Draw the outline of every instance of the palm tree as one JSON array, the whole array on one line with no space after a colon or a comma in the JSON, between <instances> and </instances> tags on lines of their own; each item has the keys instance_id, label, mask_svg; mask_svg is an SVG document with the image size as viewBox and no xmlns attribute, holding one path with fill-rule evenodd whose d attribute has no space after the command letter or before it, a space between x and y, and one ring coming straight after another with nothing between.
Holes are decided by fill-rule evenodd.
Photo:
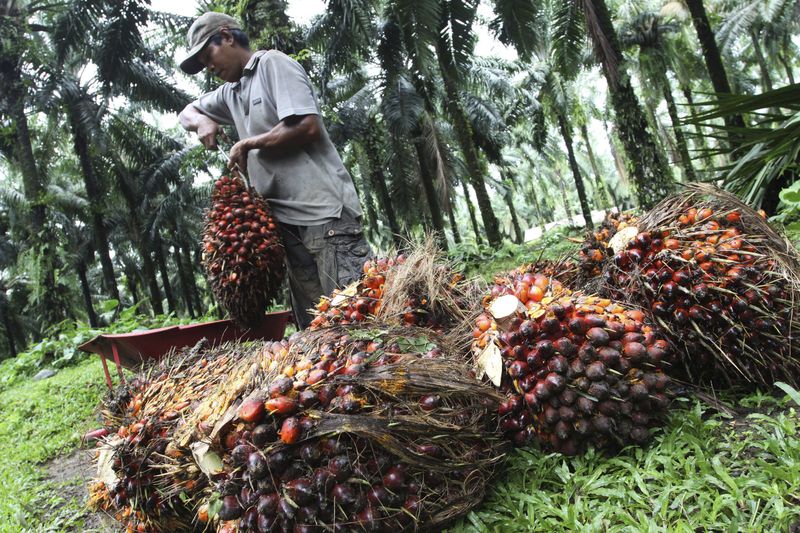
<instances>
[{"instance_id":1,"label":"palm tree","mask_svg":"<svg viewBox=\"0 0 800 533\"><path fill-rule=\"evenodd\" d=\"M774 2L765 2L761 0L752 0L731 5L718 30L717 35L722 52L730 50L739 39L749 43L758 64L764 92L773 90L772 70L779 66L783 68L789 83L795 83L790 58L796 57L797 47L793 42L793 36L797 33L798 27L797 11L800 7L797 0L781 0Z\"/></svg>"},{"instance_id":2,"label":"palm tree","mask_svg":"<svg viewBox=\"0 0 800 533\"><path fill-rule=\"evenodd\" d=\"M472 32L472 25L477 13L478 2L473 0L451 0L442 3L435 46L441 79L445 90L445 108L453 124L455 134L466 164L468 174L476 196L488 242L495 247L500 245L502 238L499 231L499 225L493 210L485 181L486 174L475 146L459 88L465 68L469 65L474 47L474 36Z\"/></svg>"},{"instance_id":3,"label":"palm tree","mask_svg":"<svg viewBox=\"0 0 800 533\"><path fill-rule=\"evenodd\" d=\"M731 94L731 89L725 67L704 5L703 0L684 0L690 13L698 37L705 62L714 90L718 95ZM745 124L741 115L732 115L723 117L726 124L729 128L728 142L732 149L738 149L740 142L732 129L743 128Z\"/></svg>"},{"instance_id":4,"label":"palm tree","mask_svg":"<svg viewBox=\"0 0 800 533\"><path fill-rule=\"evenodd\" d=\"M625 47L638 46L639 50L638 66L640 78L648 82L641 84L656 93L660 93L666 103L682 167L688 180L695 181L696 175L691 160L686 139L680 126L681 119L678 114L670 83L667 74L668 62L665 56L672 55L664 38L666 34L677 31L678 27L675 23L665 22L658 14L646 12L638 15L624 26L620 33L620 42Z\"/></svg>"}]
</instances>

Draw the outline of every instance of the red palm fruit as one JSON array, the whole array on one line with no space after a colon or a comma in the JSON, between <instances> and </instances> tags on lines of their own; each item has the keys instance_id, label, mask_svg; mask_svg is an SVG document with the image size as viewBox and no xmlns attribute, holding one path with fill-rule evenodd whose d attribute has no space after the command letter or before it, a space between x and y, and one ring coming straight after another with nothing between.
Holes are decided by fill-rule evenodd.
<instances>
[{"instance_id":1,"label":"red palm fruit","mask_svg":"<svg viewBox=\"0 0 800 533\"><path fill-rule=\"evenodd\" d=\"M297 400L284 396L278 396L278 397L269 399L265 404L267 410L272 414L285 415L290 415L295 413L298 408L298 404Z\"/></svg>"},{"instance_id":2,"label":"red palm fruit","mask_svg":"<svg viewBox=\"0 0 800 533\"><path fill-rule=\"evenodd\" d=\"M257 397L245 400L239 407L237 414L240 420L249 423L258 423L263 416L265 411L263 399Z\"/></svg>"},{"instance_id":3,"label":"red palm fruit","mask_svg":"<svg viewBox=\"0 0 800 533\"><path fill-rule=\"evenodd\" d=\"M279 435L282 441L287 444L292 444L298 441L301 434L301 430L299 420L294 417L290 417L285 419L279 432Z\"/></svg>"},{"instance_id":4,"label":"red palm fruit","mask_svg":"<svg viewBox=\"0 0 800 533\"><path fill-rule=\"evenodd\" d=\"M590 343L595 346L603 346L607 345L610 340L610 336L606 330L599 327L593 327L588 330L586 336Z\"/></svg>"}]
</instances>

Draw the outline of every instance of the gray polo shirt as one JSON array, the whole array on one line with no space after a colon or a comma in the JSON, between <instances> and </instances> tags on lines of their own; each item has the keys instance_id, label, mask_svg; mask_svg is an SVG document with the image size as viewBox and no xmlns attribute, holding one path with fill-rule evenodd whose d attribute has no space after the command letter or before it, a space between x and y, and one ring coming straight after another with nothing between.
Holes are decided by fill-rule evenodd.
<instances>
[{"instance_id":1,"label":"gray polo shirt","mask_svg":"<svg viewBox=\"0 0 800 533\"><path fill-rule=\"evenodd\" d=\"M276 219L284 223L303 226L318 225L340 217L345 206L356 216L361 216L360 203L350 175L345 168L323 125L320 139L303 147L286 151L284 155L268 156L260 150L251 150L248 155L248 176L255 189L269 201ZM220 124L234 124L241 139L268 132L286 117L296 115L321 114L310 80L301 65L283 53L275 50L255 52L246 66L239 82L226 84L202 96L193 104L203 113Z\"/></svg>"}]
</instances>

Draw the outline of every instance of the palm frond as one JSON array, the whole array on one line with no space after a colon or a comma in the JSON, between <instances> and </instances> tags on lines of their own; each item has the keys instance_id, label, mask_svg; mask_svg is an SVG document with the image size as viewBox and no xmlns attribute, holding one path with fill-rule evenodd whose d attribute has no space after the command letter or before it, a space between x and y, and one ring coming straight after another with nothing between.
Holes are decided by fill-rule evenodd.
<instances>
[{"instance_id":1,"label":"palm frond","mask_svg":"<svg viewBox=\"0 0 800 533\"><path fill-rule=\"evenodd\" d=\"M78 193L58 184L50 183L47 187L48 202L54 207L59 210L66 213L78 213L86 211L90 206L90 202Z\"/></svg>"},{"instance_id":2,"label":"palm frond","mask_svg":"<svg viewBox=\"0 0 800 533\"><path fill-rule=\"evenodd\" d=\"M553 63L559 71L574 76L580 63L581 53L584 44L585 26L583 9L579 2L574 0L555 1L553 9L550 31L551 50Z\"/></svg>"},{"instance_id":3,"label":"palm frond","mask_svg":"<svg viewBox=\"0 0 800 533\"><path fill-rule=\"evenodd\" d=\"M392 83L387 83L384 88L381 108L388 129L395 134L403 136L411 133L417 125L425 109L424 99L417 92L408 78L402 75L397 75Z\"/></svg>"},{"instance_id":4,"label":"palm frond","mask_svg":"<svg viewBox=\"0 0 800 533\"><path fill-rule=\"evenodd\" d=\"M345 71L354 70L368 56L376 31L374 23L374 3L367 0L328 0L328 6L324 14L313 23L307 34L308 43L322 54L321 83L324 90L331 75L338 69Z\"/></svg>"},{"instance_id":5,"label":"palm frond","mask_svg":"<svg viewBox=\"0 0 800 533\"><path fill-rule=\"evenodd\" d=\"M435 53L433 49L438 39L441 11L441 3L435 0L395 0L388 8L392 18L400 28L402 41L411 61L413 75L425 79L431 79L436 61Z\"/></svg>"},{"instance_id":6,"label":"palm frond","mask_svg":"<svg viewBox=\"0 0 800 533\"><path fill-rule=\"evenodd\" d=\"M56 56L59 64L63 63L69 51L73 50L86 53L90 41L99 29L99 20L102 15L102 6L105 2L94 0L75 0L69 2L53 23L52 34L52 41L56 52Z\"/></svg>"},{"instance_id":7,"label":"palm frond","mask_svg":"<svg viewBox=\"0 0 800 533\"><path fill-rule=\"evenodd\" d=\"M476 17L478 2L474 0L446 0L443 4L443 8L441 26L439 30L439 59L450 72L458 76L469 66L472 58L475 41L475 36L472 30L473 23Z\"/></svg>"},{"instance_id":8,"label":"palm frond","mask_svg":"<svg viewBox=\"0 0 800 533\"><path fill-rule=\"evenodd\" d=\"M513 46L521 58L525 60L529 59L534 49L538 46L541 36L535 29L536 21L540 14L540 3L532 0L493 0L495 18L490 21L490 28L502 44Z\"/></svg>"}]
</instances>

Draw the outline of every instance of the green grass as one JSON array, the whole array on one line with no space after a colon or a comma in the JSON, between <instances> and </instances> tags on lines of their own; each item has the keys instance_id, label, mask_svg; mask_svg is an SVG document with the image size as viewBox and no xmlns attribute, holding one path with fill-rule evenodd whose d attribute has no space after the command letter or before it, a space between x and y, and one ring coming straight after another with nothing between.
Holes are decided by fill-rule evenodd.
<instances>
[{"instance_id":1,"label":"green grass","mask_svg":"<svg viewBox=\"0 0 800 533\"><path fill-rule=\"evenodd\" d=\"M565 253L578 250L578 244L567 240L572 237L583 238L583 231L579 229L559 228L549 232L545 237L534 241L518 245L506 241L499 249L490 249L486 244L477 251L474 246L461 245L450 250L450 258L457 264L464 264L466 275L483 277L487 281L491 281L496 273L504 273L521 265L541 259L559 260Z\"/></svg>"},{"instance_id":2,"label":"green grass","mask_svg":"<svg viewBox=\"0 0 800 533\"><path fill-rule=\"evenodd\" d=\"M614 457L606 457L594 452L575 458L530 451L516 451L484 504L451 529L452 533L544 531L548 532L575 531L687 532L702 531L786 531L800 520L800 447L797 411L781 402L778 406L768 397L757 395L743 400L744 405L759 404L763 410L735 420L710 412L702 403L693 402L673 413L666 428L656 432L654 442L647 448L631 448Z\"/></svg>"},{"instance_id":3,"label":"green grass","mask_svg":"<svg viewBox=\"0 0 800 533\"><path fill-rule=\"evenodd\" d=\"M100 358L93 358L73 367L61 370L52 378L37 382L18 382L0 393L0 455L2 462L0 469L0 532L41 531L83 531L83 506L85 489L79 492L80 497L67 497L66 485L46 482L45 462L55 457L73 452L78 446L83 433L97 425L92 415L106 389Z\"/></svg>"}]
</instances>

